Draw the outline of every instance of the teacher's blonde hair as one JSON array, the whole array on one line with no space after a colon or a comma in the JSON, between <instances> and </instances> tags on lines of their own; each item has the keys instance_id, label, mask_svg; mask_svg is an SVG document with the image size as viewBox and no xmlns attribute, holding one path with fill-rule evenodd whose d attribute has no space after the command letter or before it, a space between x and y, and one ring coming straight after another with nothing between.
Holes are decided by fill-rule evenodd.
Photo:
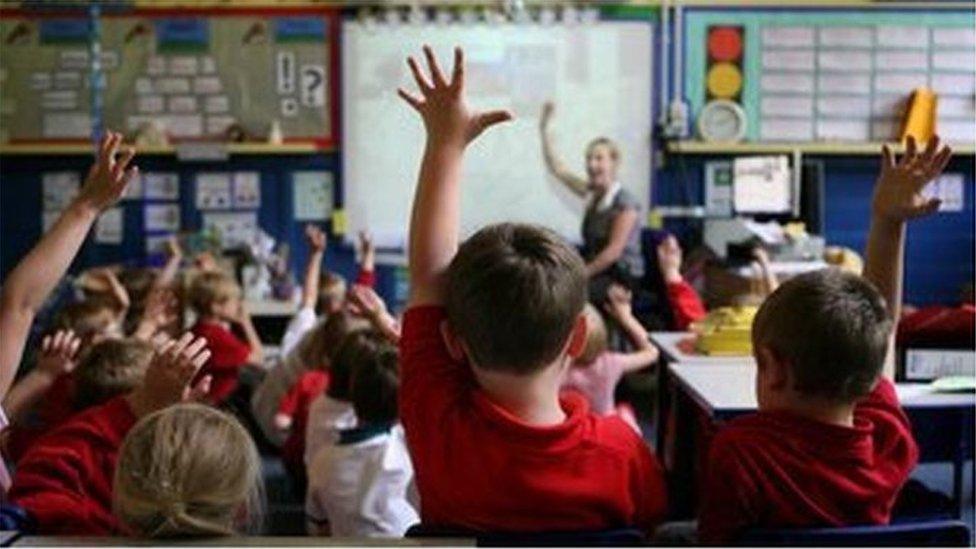
<instances>
[{"instance_id":1,"label":"teacher's blonde hair","mask_svg":"<svg viewBox=\"0 0 976 549\"><path fill-rule=\"evenodd\" d=\"M619 163L621 158L620 148L614 140L604 136L600 136L590 141L587 146L585 152L586 158L589 158L597 147L602 146L607 148L611 158L614 162Z\"/></svg>"},{"instance_id":2,"label":"teacher's blonde hair","mask_svg":"<svg viewBox=\"0 0 976 549\"><path fill-rule=\"evenodd\" d=\"M154 413L140 420L125 438L120 452L114 480L113 503L115 515L132 534L139 537L158 538L225 536L254 531L259 528L263 513L263 489L259 456L250 435L234 417L212 408L197 404L179 404Z\"/></svg>"}]
</instances>

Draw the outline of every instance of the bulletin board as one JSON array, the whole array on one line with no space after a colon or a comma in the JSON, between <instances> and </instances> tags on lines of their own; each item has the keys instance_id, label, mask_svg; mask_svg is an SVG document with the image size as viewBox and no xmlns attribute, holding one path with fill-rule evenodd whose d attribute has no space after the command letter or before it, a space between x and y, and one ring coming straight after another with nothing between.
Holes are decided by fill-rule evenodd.
<instances>
[{"instance_id":1,"label":"bulletin board","mask_svg":"<svg viewBox=\"0 0 976 549\"><path fill-rule=\"evenodd\" d=\"M973 11L960 10L705 10L686 11L685 91L693 113L696 117L708 100L722 94L739 103L746 113L747 141L878 141L896 139L909 98L915 87L930 86L938 95L938 132L951 143L972 144L976 139L976 31Z\"/></svg>"},{"instance_id":2,"label":"bulletin board","mask_svg":"<svg viewBox=\"0 0 976 549\"><path fill-rule=\"evenodd\" d=\"M100 18L100 59L105 81L102 118L104 126L133 133L149 121L157 120L174 141L220 139L230 125L237 124L250 136L262 140L276 121L286 142L310 142L323 147L334 146L337 108L334 82L337 69L336 33L338 17L336 11L317 8L270 8L266 9L143 9L109 13ZM86 138L90 135L91 119L89 71L88 20L85 16L43 15L12 10L0 11L0 66L6 71L0 85L0 98L16 107L1 109L10 142L39 142Z\"/></svg>"}]
</instances>

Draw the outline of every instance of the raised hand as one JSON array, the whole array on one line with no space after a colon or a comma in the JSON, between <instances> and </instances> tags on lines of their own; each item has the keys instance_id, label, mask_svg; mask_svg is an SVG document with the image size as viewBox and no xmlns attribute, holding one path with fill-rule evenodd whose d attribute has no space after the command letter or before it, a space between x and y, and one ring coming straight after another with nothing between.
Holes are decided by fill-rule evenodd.
<instances>
[{"instance_id":1,"label":"raised hand","mask_svg":"<svg viewBox=\"0 0 976 549\"><path fill-rule=\"evenodd\" d=\"M456 47L454 51L454 66L450 81L446 79L430 47L426 44L423 49L430 73L429 77L422 72L417 62L412 56L407 58L407 62L420 91L420 97L399 87L398 94L421 115L429 138L443 144L455 145L463 148L468 143L476 138L490 126L513 119L512 114L505 110L496 110L484 112L473 112L467 107L464 95L464 64L463 51Z\"/></svg>"},{"instance_id":2,"label":"raised hand","mask_svg":"<svg viewBox=\"0 0 976 549\"><path fill-rule=\"evenodd\" d=\"M127 167L135 154L135 149L127 146L116 158L122 139L122 134L106 131L100 142L96 162L90 169L78 199L85 201L100 210L108 207L117 202L124 193L127 185L138 173L138 166Z\"/></svg>"},{"instance_id":3,"label":"raised hand","mask_svg":"<svg viewBox=\"0 0 976 549\"><path fill-rule=\"evenodd\" d=\"M673 282L681 280L680 268L682 261L682 250L676 239L673 235L669 235L658 245L657 250L658 266L666 282Z\"/></svg>"},{"instance_id":4,"label":"raised hand","mask_svg":"<svg viewBox=\"0 0 976 549\"><path fill-rule=\"evenodd\" d=\"M555 104L551 101L547 101L543 104L540 119L540 126L544 129L548 126L552 119L554 114L555 108Z\"/></svg>"},{"instance_id":5,"label":"raised hand","mask_svg":"<svg viewBox=\"0 0 976 549\"><path fill-rule=\"evenodd\" d=\"M350 310L353 314L367 318L378 318L387 314L387 309L385 304L381 297L371 288L367 286L357 284L352 286L348 293L348 299L347 303Z\"/></svg>"},{"instance_id":6,"label":"raised hand","mask_svg":"<svg viewBox=\"0 0 976 549\"><path fill-rule=\"evenodd\" d=\"M921 193L926 186L945 169L951 157L951 148L947 146L940 148L940 139L935 135L921 153L913 136L908 138L904 155L897 163L889 145L883 145L881 171L875 186L872 207L873 214L883 220L899 222L932 214L937 211L941 203L937 198L925 198Z\"/></svg>"},{"instance_id":7,"label":"raised hand","mask_svg":"<svg viewBox=\"0 0 976 549\"><path fill-rule=\"evenodd\" d=\"M157 348L145 375L143 382L130 396L130 401L136 414L141 416L180 402L200 399L209 391L209 376L205 376L195 384L191 383L210 356L206 339L194 337L192 333L185 333L178 341L169 340L163 343Z\"/></svg>"},{"instance_id":8,"label":"raised hand","mask_svg":"<svg viewBox=\"0 0 976 549\"><path fill-rule=\"evenodd\" d=\"M361 255L365 257L366 256L374 253L375 249L372 237L368 232L364 231L360 231L358 237L359 235L359 243Z\"/></svg>"},{"instance_id":9,"label":"raised hand","mask_svg":"<svg viewBox=\"0 0 976 549\"><path fill-rule=\"evenodd\" d=\"M184 253L177 237L174 235L168 237L165 242L165 253L168 258L183 258Z\"/></svg>"},{"instance_id":10,"label":"raised hand","mask_svg":"<svg viewBox=\"0 0 976 549\"><path fill-rule=\"evenodd\" d=\"M605 310L613 317L619 319L632 316L632 292L621 284L613 283L608 290L607 300L604 306Z\"/></svg>"},{"instance_id":11,"label":"raised hand","mask_svg":"<svg viewBox=\"0 0 976 549\"><path fill-rule=\"evenodd\" d=\"M159 330L169 326L178 319L178 308L179 304L175 294L170 288L153 288L148 294L142 316L133 337L146 341L151 340Z\"/></svg>"},{"instance_id":12,"label":"raised hand","mask_svg":"<svg viewBox=\"0 0 976 549\"><path fill-rule=\"evenodd\" d=\"M311 253L324 253L327 247L327 236L323 231L314 225L308 223L305 228L305 237Z\"/></svg>"},{"instance_id":13,"label":"raised hand","mask_svg":"<svg viewBox=\"0 0 976 549\"><path fill-rule=\"evenodd\" d=\"M59 330L53 336L49 335L43 338L40 352L36 360L36 368L38 372L46 375L53 379L61 375L69 373L74 370L77 365L76 355L80 347L81 341L72 330Z\"/></svg>"}]
</instances>

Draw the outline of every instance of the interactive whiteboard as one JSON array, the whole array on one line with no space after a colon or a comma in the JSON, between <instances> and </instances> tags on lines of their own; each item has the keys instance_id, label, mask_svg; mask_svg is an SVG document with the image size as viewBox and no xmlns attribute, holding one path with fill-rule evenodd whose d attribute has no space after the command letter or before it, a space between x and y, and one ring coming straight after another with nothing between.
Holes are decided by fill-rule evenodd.
<instances>
[{"instance_id":1,"label":"interactive whiteboard","mask_svg":"<svg viewBox=\"0 0 976 549\"><path fill-rule=\"evenodd\" d=\"M449 74L454 44L466 49L468 99L473 108L509 108L517 120L487 131L467 150L462 185L462 232L465 237L486 224L505 221L542 223L578 243L584 204L547 173L543 160L539 124L542 103L551 99L557 104L552 130L561 159L582 176L585 172L584 151L589 140L604 135L618 142L623 156L618 179L647 205L650 181L652 46L651 24L644 22L602 22L569 26L529 24L413 25L368 24L345 21L342 34L342 178L348 235L367 228L381 247L403 248L424 140L424 130L419 116L395 94L398 86L417 91L404 59L412 53L422 62L421 45L431 44Z\"/></svg>"}]
</instances>

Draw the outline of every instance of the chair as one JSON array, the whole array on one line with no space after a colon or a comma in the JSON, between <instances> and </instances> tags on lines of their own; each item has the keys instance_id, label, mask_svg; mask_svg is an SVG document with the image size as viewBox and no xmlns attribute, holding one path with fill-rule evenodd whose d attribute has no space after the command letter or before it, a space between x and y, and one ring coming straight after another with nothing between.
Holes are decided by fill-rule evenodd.
<instances>
[{"instance_id":1,"label":"chair","mask_svg":"<svg viewBox=\"0 0 976 549\"><path fill-rule=\"evenodd\" d=\"M748 531L738 538L738 546L768 546L837 547L930 546L967 547L971 542L971 534L966 524L956 520L936 520L932 521L904 522L885 525L858 526L834 528L812 528L769 530L758 529Z\"/></svg>"},{"instance_id":2,"label":"chair","mask_svg":"<svg viewBox=\"0 0 976 549\"><path fill-rule=\"evenodd\" d=\"M480 532L458 528L446 528L416 524L407 531L405 538L474 538L478 547L634 547L646 545L646 537L642 531L626 528L595 531L571 531L522 533Z\"/></svg>"}]
</instances>

